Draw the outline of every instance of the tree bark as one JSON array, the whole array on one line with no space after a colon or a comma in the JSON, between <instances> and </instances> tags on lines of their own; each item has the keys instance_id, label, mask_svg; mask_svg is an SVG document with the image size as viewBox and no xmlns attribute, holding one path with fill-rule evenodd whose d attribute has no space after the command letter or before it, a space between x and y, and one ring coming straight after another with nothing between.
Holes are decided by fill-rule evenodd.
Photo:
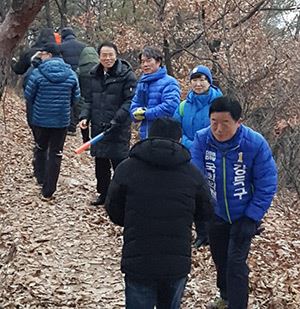
<instances>
[{"instance_id":1,"label":"tree bark","mask_svg":"<svg viewBox=\"0 0 300 309\"><path fill-rule=\"evenodd\" d=\"M22 39L26 32L29 26L32 22L47 0L13 0L10 10L8 11L2 24L0 24L0 100L2 96L6 84L8 69L13 49L15 48Z\"/></svg>"}]
</instances>

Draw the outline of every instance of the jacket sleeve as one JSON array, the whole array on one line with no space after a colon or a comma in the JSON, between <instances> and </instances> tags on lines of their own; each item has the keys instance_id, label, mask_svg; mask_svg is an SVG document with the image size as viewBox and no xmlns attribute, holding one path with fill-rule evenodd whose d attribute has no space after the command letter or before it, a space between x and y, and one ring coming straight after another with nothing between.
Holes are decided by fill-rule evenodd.
<instances>
[{"instance_id":1,"label":"jacket sleeve","mask_svg":"<svg viewBox=\"0 0 300 309\"><path fill-rule=\"evenodd\" d=\"M125 205L126 203L126 185L121 183L122 175L121 177L122 172L123 162L117 168L115 172L112 180L109 186L107 195L105 203L105 207L111 221L120 226L124 226Z\"/></svg>"},{"instance_id":2,"label":"jacket sleeve","mask_svg":"<svg viewBox=\"0 0 300 309\"><path fill-rule=\"evenodd\" d=\"M168 117L166 116L172 117L176 109L179 105L180 101L180 89L179 85L177 81L172 81L171 83L167 84L163 90L161 99L161 103L152 108L147 109L145 113L145 118L148 120L152 120L163 117Z\"/></svg>"},{"instance_id":3,"label":"jacket sleeve","mask_svg":"<svg viewBox=\"0 0 300 309\"><path fill-rule=\"evenodd\" d=\"M11 64L11 67L14 72L19 75L21 75L25 73L27 71L31 64L30 59L31 55L29 50L24 52L20 55L20 56L18 61L14 63Z\"/></svg>"},{"instance_id":4,"label":"jacket sleeve","mask_svg":"<svg viewBox=\"0 0 300 309\"><path fill-rule=\"evenodd\" d=\"M191 154L192 158L192 163L203 173L205 173L204 159L205 155L204 151L205 148L203 144L204 143L199 133L196 133L194 140L190 149Z\"/></svg>"},{"instance_id":5,"label":"jacket sleeve","mask_svg":"<svg viewBox=\"0 0 300 309\"><path fill-rule=\"evenodd\" d=\"M263 140L258 152L254 159L253 170L253 197L246 209L245 214L248 217L256 221L260 221L270 206L274 195L277 189L277 171L276 164L272 156L271 150L266 140L262 137Z\"/></svg>"},{"instance_id":6,"label":"jacket sleeve","mask_svg":"<svg viewBox=\"0 0 300 309\"><path fill-rule=\"evenodd\" d=\"M92 87L88 87L87 89L86 87L86 94L83 101L82 102L81 111L79 116L79 120L81 120L85 119L89 121L91 117L91 113L92 95ZM90 82L91 83L92 83L91 79Z\"/></svg>"},{"instance_id":7,"label":"jacket sleeve","mask_svg":"<svg viewBox=\"0 0 300 309\"><path fill-rule=\"evenodd\" d=\"M76 73L73 72L74 78L76 82L75 82L73 87L72 90L72 101L71 99L72 104L76 104L75 103L79 102L81 94L80 93L80 89L78 79Z\"/></svg>"},{"instance_id":8,"label":"jacket sleeve","mask_svg":"<svg viewBox=\"0 0 300 309\"><path fill-rule=\"evenodd\" d=\"M116 113L114 117L114 120L118 123L123 123L128 119L131 101L134 95L137 81L134 73L130 72L124 85L123 86L123 103Z\"/></svg>"},{"instance_id":9,"label":"jacket sleeve","mask_svg":"<svg viewBox=\"0 0 300 309\"><path fill-rule=\"evenodd\" d=\"M208 222L212 219L214 212L213 202L208 185L204 177L201 172L197 171L198 176L197 177L199 183L197 192L196 197L196 207L195 218L195 222L204 221L204 222Z\"/></svg>"},{"instance_id":10,"label":"jacket sleeve","mask_svg":"<svg viewBox=\"0 0 300 309\"><path fill-rule=\"evenodd\" d=\"M136 90L131 102L130 109L130 114L132 121L136 122L138 121L134 118L133 114L139 107L143 107L142 103L139 99L139 98L141 91L141 83L137 83L137 85Z\"/></svg>"},{"instance_id":11,"label":"jacket sleeve","mask_svg":"<svg viewBox=\"0 0 300 309\"><path fill-rule=\"evenodd\" d=\"M36 71L38 69L34 69L30 75L27 83L26 84L24 92L24 96L26 100L27 101L32 104L34 104L35 99L38 87L38 81Z\"/></svg>"}]
</instances>

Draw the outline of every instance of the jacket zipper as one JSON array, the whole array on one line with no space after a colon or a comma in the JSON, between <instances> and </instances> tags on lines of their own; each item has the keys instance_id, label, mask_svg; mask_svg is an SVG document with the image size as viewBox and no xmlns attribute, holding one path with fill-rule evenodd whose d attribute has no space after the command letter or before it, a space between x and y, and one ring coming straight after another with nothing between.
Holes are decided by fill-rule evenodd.
<instances>
[{"instance_id":1,"label":"jacket zipper","mask_svg":"<svg viewBox=\"0 0 300 309\"><path fill-rule=\"evenodd\" d=\"M226 160L225 153L222 157L223 165L223 190L225 206L226 213L230 224L232 224L231 218L230 215L228 202L227 198L226 181Z\"/></svg>"}]
</instances>

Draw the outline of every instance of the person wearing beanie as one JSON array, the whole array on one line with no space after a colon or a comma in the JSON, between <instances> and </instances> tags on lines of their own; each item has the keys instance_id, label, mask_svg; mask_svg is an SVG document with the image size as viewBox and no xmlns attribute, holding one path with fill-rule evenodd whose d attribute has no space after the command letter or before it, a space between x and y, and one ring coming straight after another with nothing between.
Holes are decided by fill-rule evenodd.
<instances>
[{"instance_id":1,"label":"person wearing beanie","mask_svg":"<svg viewBox=\"0 0 300 309\"><path fill-rule=\"evenodd\" d=\"M138 83L136 92L131 104L130 111L132 121L141 123L139 130L140 138L143 139L148 136L148 131L153 121L158 118L172 116L180 101L180 87L177 80L173 77L167 74L166 68L162 63L163 57L161 52L157 49L153 47L145 47L140 54L139 57L140 62L143 73Z\"/></svg>"},{"instance_id":2,"label":"person wearing beanie","mask_svg":"<svg viewBox=\"0 0 300 309\"><path fill-rule=\"evenodd\" d=\"M109 188L105 204L106 210L111 220L116 224L125 228L123 232L124 238L121 263L121 270L125 275L125 296L127 309L146 308L180 308L181 299L191 267L191 233L193 221L198 220L209 221L213 213L213 208L210 193L206 181L202 175L190 162L190 153L179 141L182 134L180 124L172 118L162 118L154 120L149 130L148 138L136 143L130 151L129 157L119 164L115 172Z\"/></svg>"},{"instance_id":3,"label":"person wearing beanie","mask_svg":"<svg viewBox=\"0 0 300 309\"><path fill-rule=\"evenodd\" d=\"M60 56L60 50L58 45L54 43L47 43L40 49L39 56L42 61L37 68L34 69L30 75L24 91L25 99L32 105L32 114L31 122L33 127L36 146L34 165L35 175L39 184L42 185L42 194L43 198L50 199L55 191L59 175L63 152L63 148L67 131L70 121L70 117L71 105L80 100L80 92L79 85L76 74L72 70L70 65L66 64Z\"/></svg>"},{"instance_id":4,"label":"person wearing beanie","mask_svg":"<svg viewBox=\"0 0 300 309\"><path fill-rule=\"evenodd\" d=\"M52 28L45 28L40 31L40 32L35 42L31 47L20 54L19 61L14 58L12 60L11 67L14 73L21 75L25 74L28 69L30 68L31 64L31 60L32 56L36 54L36 52L40 51L43 46L48 43L55 43L55 41L54 32Z\"/></svg>"},{"instance_id":5,"label":"person wearing beanie","mask_svg":"<svg viewBox=\"0 0 300 309\"><path fill-rule=\"evenodd\" d=\"M176 110L173 117L181 123L183 133L182 136L182 144L190 150L194 139L195 133L199 130L209 126L209 117L208 112L212 102L216 97L222 96L221 90L217 87L213 85L213 80L211 72L209 68L203 65L198 65L191 71L189 76L190 80L191 89L188 93L186 99L182 101ZM206 229L203 223L199 222L196 225L196 239L194 243L194 247L198 248L202 245L208 245L208 238Z\"/></svg>"}]
</instances>

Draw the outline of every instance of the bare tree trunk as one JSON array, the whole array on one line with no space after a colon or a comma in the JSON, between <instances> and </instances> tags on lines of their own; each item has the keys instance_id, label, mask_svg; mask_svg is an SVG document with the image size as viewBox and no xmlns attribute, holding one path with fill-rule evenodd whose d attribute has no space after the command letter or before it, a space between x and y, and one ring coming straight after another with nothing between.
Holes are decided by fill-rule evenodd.
<instances>
[{"instance_id":1,"label":"bare tree trunk","mask_svg":"<svg viewBox=\"0 0 300 309\"><path fill-rule=\"evenodd\" d=\"M51 9L50 5L49 0L47 0L45 4L45 18L47 23L47 27L49 28L53 28L53 25L51 15Z\"/></svg>"},{"instance_id":2,"label":"bare tree trunk","mask_svg":"<svg viewBox=\"0 0 300 309\"><path fill-rule=\"evenodd\" d=\"M3 22L0 26L0 100L1 98L6 84L9 64L11 56L13 50L18 44L21 40L26 32L29 26L32 22L47 0L13 0L10 10L8 11Z\"/></svg>"}]
</instances>

